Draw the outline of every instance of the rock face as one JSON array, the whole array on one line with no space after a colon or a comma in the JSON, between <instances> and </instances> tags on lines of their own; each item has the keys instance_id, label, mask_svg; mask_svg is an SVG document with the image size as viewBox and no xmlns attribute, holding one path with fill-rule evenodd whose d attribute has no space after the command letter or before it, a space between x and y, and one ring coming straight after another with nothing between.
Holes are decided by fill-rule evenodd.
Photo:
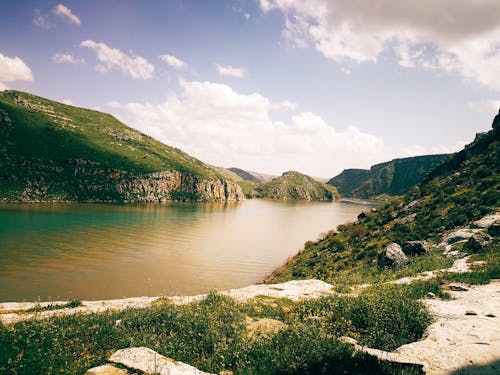
<instances>
[{"instance_id":1,"label":"rock face","mask_svg":"<svg viewBox=\"0 0 500 375\"><path fill-rule=\"evenodd\" d=\"M223 180L217 180L211 181L201 180L194 176L172 171L152 173L148 175L132 178L126 178L116 183L116 190L125 200L132 201L138 201L155 202L167 200L219 201L238 201L244 199L244 195L239 185L235 183Z\"/></svg>"},{"instance_id":2,"label":"rock face","mask_svg":"<svg viewBox=\"0 0 500 375\"><path fill-rule=\"evenodd\" d=\"M472 228L487 228L495 224L496 223L500 223L500 213L496 213L494 214L488 215L484 217L479 220L473 222L470 226Z\"/></svg>"},{"instance_id":3,"label":"rock face","mask_svg":"<svg viewBox=\"0 0 500 375\"><path fill-rule=\"evenodd\" d=\"M396 267L400 267L408 262L408 258L402 250L401 246L396 243L391 243L385 248L379 257L378 264L379 268L390 267L388 268Z\"/></svg>"},{"instance_id":4,"label":"rock face","mask_svg":"<svg viewBox=\"0 0 500 375\"><path fill-rule=\"evenodd\" d=\"M469 239L464 245L463 249L467 251L470 251L474 253L478 253L482 251L483 248L489 244L492 239L492 237L487 234L483 232L480 232L473 234Z\"/></svg>"},{"instance_id":5,"label":"rock face","mask_svg":"<svg viewBox=\"0 0 500 375\"><path fill-rule=\"evenodd\" d=\"M408 241L404 243L403 242L402 249L403 253L407 256L422 255L426 254L430 249L430 245L425 241Z\"/></svg>"},{"instance_id":6,"label":"rock face","mask_svg":"<svg viewBox=\"0 0 500 375\"><path fill-rule=\"evenodd\" d=\"M396 195L401 195L405 193L413 186L419 183L431 169L437 166L449 156L447 155L430 155L399 159L396 159L383 163L372 166L370 170L358 169L347 169L338 175L329 180L328 184L336 187L342 195L357 198L369 198L369 197L383 194Z\"/></svg>"}]
</instances>

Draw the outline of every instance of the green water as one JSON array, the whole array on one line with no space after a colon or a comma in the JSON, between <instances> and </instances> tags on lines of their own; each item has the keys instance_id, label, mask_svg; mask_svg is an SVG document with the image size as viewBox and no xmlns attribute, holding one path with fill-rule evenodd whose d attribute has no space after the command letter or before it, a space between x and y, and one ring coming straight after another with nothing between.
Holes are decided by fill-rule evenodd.
<instances>
[{"instance_id":1,"label":"green water","mask_svg":"<svg viewBox=\"0 0 500 375\"><path fill-rule=\"evenodd\" d=\"M316 239L319 234L356 217L361 212L374 206L365 202L337 202L333 203L283 202L260 200L250 200L240 203L174 203L147 205L75 204L0 204L0 301L76 299L104 299L128 297L202 293L210 290L241 287L261 280L301 248L305 241Z\"/></svg>"}]
</instances>

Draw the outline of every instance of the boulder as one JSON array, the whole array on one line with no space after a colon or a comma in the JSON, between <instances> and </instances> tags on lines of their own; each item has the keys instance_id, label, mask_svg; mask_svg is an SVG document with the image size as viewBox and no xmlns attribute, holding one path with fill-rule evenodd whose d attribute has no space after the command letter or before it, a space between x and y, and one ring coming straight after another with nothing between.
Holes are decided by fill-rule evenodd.
<instances>
[{"instance_id":1,"label":"boulder","mask_svg":"<svg viewBox=\"0 0 500 375\"><path fill-rule=\"evenodd\" d=\"M399 244L395 243L391 243L386 247L380 255L378 260L378 264L379 268L383 268L387 267L391 268L395 267L399 267L407 263L408 259L404 252Z\"/></svg>"},{"instance_id":2,"label":"boulder","mask_svg":"<svg viewBox=\"0 0 500 375\"><path fill-rule=\"evenodd\" d=\"M492 237L486 233L482 232L478 232L478 233L473 234L465 244L463 248L465 251L469 251L474 253L478 253L482 251L483 248L489 244L492 239Z\"/></svg>"},{"instance_id":3,"label":"boulder","mask_svg":"<svg viewBox=\"0 0 500 375\"><path fill-rule=\"evenodd\" d=\"M422 255L426 254L430 249L430 245L425 241L408 241L404 243L403 242L402 249L403 253L407 256Z\"/></svg>"}]
</instances>

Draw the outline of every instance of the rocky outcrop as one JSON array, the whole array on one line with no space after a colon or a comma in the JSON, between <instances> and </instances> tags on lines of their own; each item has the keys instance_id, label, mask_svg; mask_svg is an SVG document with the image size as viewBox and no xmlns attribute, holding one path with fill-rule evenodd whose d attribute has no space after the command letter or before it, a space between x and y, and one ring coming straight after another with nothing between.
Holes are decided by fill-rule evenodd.
<instances>
[{"instance_id":1,"label":"rocky outcrop","mask_svg":"<svg viewBox=\"0 0 500 375\"><path fill-rule=\"evenodd\" d=\"M230 181L220 180L201 180L194 176L174 171L167 171L163 172L157 172L142 176L122 179L116 183L116 190L126 201L137 201L154 202L171 200L212 201L238 201L244 199L244 195L239 185Z\"/></svg>"},{"instance_id":2,"label":"rocky outcrop","mask_svg":"<svg viewBox=\"0 0 500 375\"><path fill-rule=\"evenodd\" d=\"M389 268L398 267L402 266L408 262L408 258L402 250L401 246L396 243L391 243L386 247L380 255L378 260L378 264L379 268Z\"/></svg>"},{"instance_id":3,"label":"rocky outcrop","mask_svg":"<svg viewBox=\"0 0 500 375\"><path fill-rule=\"evenodd\" d=\"M464 245L463 250L472 252L473 253L480 253L483 249L485 247L491 242L492 238L491 236L486 233L482 232L477 232L479 233L474 233Z\"/></svg>"}]
</instances>

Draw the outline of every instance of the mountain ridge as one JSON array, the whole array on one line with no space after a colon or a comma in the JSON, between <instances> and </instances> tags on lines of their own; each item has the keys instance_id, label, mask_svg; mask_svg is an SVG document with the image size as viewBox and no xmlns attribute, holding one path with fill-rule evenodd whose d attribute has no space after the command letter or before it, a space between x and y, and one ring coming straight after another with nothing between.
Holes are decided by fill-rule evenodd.
<instances>
[{"instance_id":1,"label":"mountain ridge","mask_svg":"<svg viewBox=\"0 0 500 375\"><path fill-rule=\"evenodd\" d=\"M328 184L336 187L343 196L366 199L375 196L384 194L391 195L402 195L422 180L429 171L448 158L449 154L437 154L435 155L428 155L394 159L386 162L376 164L367 169L345 169L338 175L329 180Z\"/></svg>"}]
</instances>

